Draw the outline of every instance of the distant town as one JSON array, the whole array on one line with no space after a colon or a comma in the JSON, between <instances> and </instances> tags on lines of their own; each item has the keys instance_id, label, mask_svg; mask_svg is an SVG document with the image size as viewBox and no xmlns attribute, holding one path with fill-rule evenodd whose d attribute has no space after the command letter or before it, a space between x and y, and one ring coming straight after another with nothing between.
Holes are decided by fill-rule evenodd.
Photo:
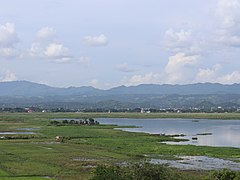
<instances>
[{"instance_id":1,"label":"distant town","mask_svg":"<svg viewBox=\"0 0 240 180\"><path fill-rule=\"evenodd\" d=\"M240 107L234 107L224 108L220 106L216 107L206 108L198 108L194 107L186 108L165 108L161 109L147 108L136 108L130 109L132 108L116 109L103 109L99 108L93 109L77 109L59 108L45 109L37 107L26 107L24 108L20 107L8 108L6 107L0 108L0 112L7 112L12 113L16 112L23 113L32 113L36 112L40 113L55 112L98 112L111 113L115 112L144 113L240 113Z\"/></svg>"}]
</instances>

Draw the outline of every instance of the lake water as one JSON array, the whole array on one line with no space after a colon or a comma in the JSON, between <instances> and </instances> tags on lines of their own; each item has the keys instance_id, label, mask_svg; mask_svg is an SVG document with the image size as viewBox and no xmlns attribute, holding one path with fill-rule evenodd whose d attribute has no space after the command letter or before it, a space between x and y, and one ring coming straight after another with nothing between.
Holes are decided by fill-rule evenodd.
<instances>
[{"instance_id":1,"label":"lake water","mask_svg":"<svg viewBox=\"0 0 240 180\"><path fill-rule=\"evenodd\" d=\"M150 163L157 164L168 164L169 166L185 170L212 170L229 169L235 171L240 171L240 163L235 162L228 160L203 156L176 156L176 157L181 159L177 160L168 160L156 159L152 159L151 158Z\"/></svg>"},{"instance_id":2,"label":"lake water","mask_svg":"<svg viewBox=\"0 0 240 180\"><path fill-rule=\"evenodd\" d=\"M0 132L0 135L15 135L20 134L18 135L32 134L37 134L33 132L14 132L10 131L12 132Z\"/></svg>"},{"instance_id":3,"label":"lake water","mask_svg":"<svg viewBox=\"0 0 240 180\"><path fill-rule=\"evenodd\" d=\"M153 134L163 134L170 135L183 134L187 136L181 138L189 139L189 141L179 142L165 142L171 144L177 144L181 145L184 144L188 144L208 146L218 146L235 147L240 148L240 120L220 120L198 119L199 120L191 119L139 119L117 118L100 118L96 119L101 124L114 124L122 126L127 126L131 125L139 127L137 128L118 128L125 131L134 132L143 132ZM192 140L192 137L197 137L197 140ZM206 133L209 135L200 135Z\"/></svg>"}]
</instances>

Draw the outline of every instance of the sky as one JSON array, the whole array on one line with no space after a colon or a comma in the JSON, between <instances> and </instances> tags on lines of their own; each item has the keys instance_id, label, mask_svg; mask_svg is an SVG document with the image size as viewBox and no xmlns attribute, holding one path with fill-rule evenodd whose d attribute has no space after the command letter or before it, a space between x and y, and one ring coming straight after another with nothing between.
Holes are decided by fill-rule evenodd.
<instances>
[{"instance_id":1,"label":"sky","mask_svg":"<svg viewBox=\"0 0 240 180\"><path fill-rule=\"evenodd\" d=\"M130 86L141 84L184 84L209 82L227 84L240 83L240 0L135 0L23 0L19 1L13 0L0 0L0 82L22 80L45 84L56 87L85 86L92 86L97 88L106 89L122 85Z\"/></svg>"}]
</instances>

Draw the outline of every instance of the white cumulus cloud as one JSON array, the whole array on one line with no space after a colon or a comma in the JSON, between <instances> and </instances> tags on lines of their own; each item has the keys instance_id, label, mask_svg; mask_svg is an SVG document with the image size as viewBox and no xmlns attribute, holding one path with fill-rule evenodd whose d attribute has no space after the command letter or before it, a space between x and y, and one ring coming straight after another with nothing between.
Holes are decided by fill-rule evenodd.
<instances>
[{"instance_id":1,"label":"white cumulus cloud","mask_svg":"<svg viewBox=\"0 0 240 180\"><path fill-rule=\"evenodd\" d=\"M219 28L216 39L217 42L220 42L228 46L232 46L239 47L240 45L240 1L238 0L219 0L217 4L216 10L216 14L219 19Z\"/></svg>"},{"instance_id":2,"label":"white cumulus cloud","mask_svg":"<svg viewBox=\"0 0 240 180\"><path fill-rule=\"evenodd\" d=\"M167 83L174 84L174 83L178 83L191 82L195 75L194 74L194 68L197 64L199 60L200 56L198 55L187 55L183 53L177 53L176 55L172 56L169 57L169 60L165 68L165 72L167 76Z\"/></svg>"},{"instance_id":3,"label":"white cumulus cloud","mask_svg":"<svg viewBox=\"0 0 240 180\"><path fill-rule=\"evenodd\" d=\"M54 28L50 27L44 27L38 31L36 35L38 39L43 40L47 40L55 36L56 34L56 30Z\"/></svg>"},{"instance_id":4,"label":"white cumulus cloud","mask_svg":"<svg viewBox=\"0 0 240 180\"><path fill-rule=\"evenodd\" d=\"M12 23L7 23L4 25L0 25L0 46L3 47L12 47L17 41L18 43L18 37L15 29L15 25Z\"/></svg>"},{"instance_id":5,"label":"white cumulus cloud","mask_svg":"<svg viewBox=\"0 0 240 180\"><path fill-rule=\"evenodd\" d=\"M196 82L216 82L217 80L218 72L222 67L223 66L219 64L215 64L212 68L200 68L196 76Z\"/></svg>"},{"instance_id":6,"label":"white cumulus cloud","mask_svg":"<svg viewBox=\"0 0 240 180\"><path fill-rule=\"evenodd\" d=\"M64 47L63 44L59 43L53 43L49 44L46 48L46 49L44 53L47 57L52 58L59 59L64 58L69 56L69 52L68 48Z\"/></svg>"},{"instance_id":7,"label":"white cumulus cloud","mask_svg":"<svg viewBox=\"0 0 240 180\"><path fill-rule=\"evenodd\" d=\"M179 53L192 54L196 54L201 52L202 45L204 41L194 33L194 36L190 30L185 30L183 29L179 31L176 31L172 29L168 29L165 33L164 38L163 45L166 50L173 53Z\"/></svg>"},{"instance_id":8,"label":"white cumulus cloud","mask_svg":"<svg viewBox=\"0 0 240 180\"><path fill-rule=\"evenodd\" d=\"M149 72L151 73L149 73L142 75L135 75L130 78L126 84L128 85L132 85L147 84L157 84L161 82L161 79L162 75L157 73Z\"/></svg>"},{"instance_id":9,"label":"white cumulus cloud","mask_svg":"<svg viewBox=\"0 0 240 180\"><path fill-rule=\"evenodd\" d=\"M13 81L17 80L17 78L15 74L9 70L5 68L1 67L0 68L0 82Z\"/></svg>"},{"instance_id":10,"label":"white cumulus cloud","mask_svg":"<svg viewBox=\"0 0 240 180\"><path fill-rule=\"evenodd\" d=\"M8 59L14 58L18 55L18 51L14 46L19 40L15 29L15 25L12 23L7 23L3 25L0 24L0 57Z\"/></svg>"},{"instance_id":11,"label":"white cumulus cloud","mask_svg":"<svg viewBox=\"0 0 240 180\"><path fill-rule=\"evenodd\" d=\"M33 43L32 43L30 48L28 50L27 48L26 56L30 56L32 58L43 58L44 56L44 49L40 43L36 42L35 42Z\"/></svg>"},{"instance_id":12,"label":"white cumulus cloud","mask_svg":"<svg viewBox=\"0 0 240 180\"><path fill-rule=\"evenodd\" d=\"M240 71L232 71L234 72L225 75L218 78L218 82L225 84L227 84L240 83Z\"/></svg>"},{"instance_id":13,"label":"white cumulus cloud","mask_svg":"<svg viewBox=\"0 0 240 180\"><path fill-rule=\"evenodd\" d=\"M85 44L91 46L106 46L108 43L108 38L104 35L102 34L98 36L86 36L82 38L84 39L82 39Z\"/></svg>"},{"instance_id":14,"label":"white cumulus cloud","mask_svg":"<svg viewBox=\"0 0 240 180\"><path fill-rule=\"evenodd\" d=\"M191 46L192 42L191 32L190 31L182 30L178 31L180 32L175 31L172 29L168 29L165 33L165 40L164 44L167 50L176 52L181 51L181 50Z\"/></svg>"}]
</instances>

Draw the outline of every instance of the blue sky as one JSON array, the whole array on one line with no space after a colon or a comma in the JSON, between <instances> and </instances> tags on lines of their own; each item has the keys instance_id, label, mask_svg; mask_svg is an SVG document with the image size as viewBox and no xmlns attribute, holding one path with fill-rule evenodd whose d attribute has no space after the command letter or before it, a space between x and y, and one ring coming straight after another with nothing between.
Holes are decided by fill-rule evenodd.
<instances>
[{"instance_id":1,"label":"blue sky","mask_svg":"<svg viewBox=\"0 0 240 180\"><path fill-rule=\"evenodd\" d=\"M0 0L0 81L26 80L61 87L90 85L96 87L105 89L121 85L133 85L154 83L159 84L184 84L202 82L217 82L225 84L240 83L240 0L204 0L200 1L184 0L170 0L166 1L160 0L87 0L23 0L19 1L11 0L6 1Z\"/></svg>"}]
</instances>

